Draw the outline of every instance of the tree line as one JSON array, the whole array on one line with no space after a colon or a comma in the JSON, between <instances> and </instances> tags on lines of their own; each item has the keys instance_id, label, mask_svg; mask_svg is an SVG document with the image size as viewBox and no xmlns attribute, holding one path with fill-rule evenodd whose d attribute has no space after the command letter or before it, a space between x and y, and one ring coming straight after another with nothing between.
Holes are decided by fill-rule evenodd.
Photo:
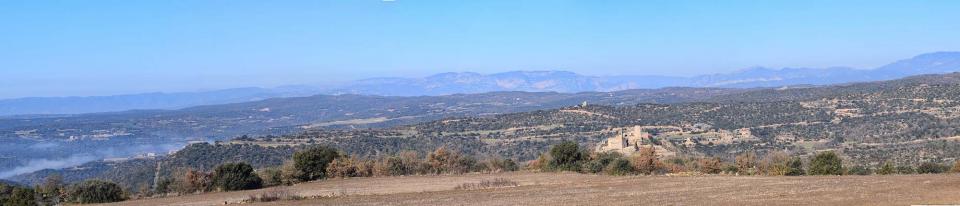
<instances>
[{"instance_id":1,"label":"tree line","mask_svg":"<svg viewBox=\"0 0 960 206\"><path fill-rule=\"evenodd\" d=\"M875 168L857 165L845 165L844 160L834 151L819 152L808 158L793 156L784 152L771 152L762 157L754 153L749 152L738 155L732 160L726 160L716 157L676 157L661 159L653 147L643 147L636 153L629 156L625 156L616 152L591 152L581 148L576 142L566 141L555 145L535 159L526 164L528 169L543 171L571 171L585 173L617 175L653 175L671 173L689 173L712 174L789 176L812 175L869 175L914 174L932 174L949 172L960 173L960 160L951 165L946 165L929 162L923 163L915 167L908 165L895 165L889 161Z\"/></svg>"},{"instance_id":2,"label":"tree line","mask_svg":"<svg viewBox=\"0 0 960 206\"><path fill-rule=\"evenodd\" d=\"M12 184L0 184L0 205L56 205L62 203L101 203L121 201L132 198L203 193L208 192L245 190L334 178L416 175L457 174L476 172L491 172L514 171L523 168L536 171L571 171L585 173L617 175L655 175L671 173L792 176L805 175L878 175L928 173L960 172L960 162L950 166L927 162L917 166L895 165L889 162L875 168L859 166L847 166L838 154L830 151L818 153L807 158L792 155L782 152L772 152L761 156L754 153L743 153L730 160L713 157L685 157L661 158L652 147L642 147L637 153L627 156L613 152L590 152L572 141L564 141L553 145L536 159L521 165L511 159L494 157L478 158L442 146L426 154L413 151L405 151L390 155L368 156L349 155L329 146L313 146L295 151L281 166L258 168L244 162L221 163L209 171L195 168L184 168L167 178L158 178L151 191L134 194L109 181L91 180L69 185L65 184L60 176L49 176L44 183L31 188Z\"/></svg>"}]
</instances>

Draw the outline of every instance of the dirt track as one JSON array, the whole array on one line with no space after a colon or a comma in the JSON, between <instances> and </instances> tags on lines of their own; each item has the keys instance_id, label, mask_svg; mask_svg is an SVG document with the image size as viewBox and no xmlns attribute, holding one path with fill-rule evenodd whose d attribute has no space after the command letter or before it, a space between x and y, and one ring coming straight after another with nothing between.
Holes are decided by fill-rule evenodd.
<instances>
[{"instance_id":1,"label":"dirt track","mask_svg":"<svg viewBox=\"0 0 960 206\"><path fill-rule=\"evenodd\" d=\"M948 204L960 204L960 175L863 176L751 177L742 176L656 177L633 176L619 177L588 175L572 173L540 173L518 172L501 174L475 174L452 176L427 176L347 179L343 180L329 180L286 187L258 190L127 201L113 205L221 205L225 202L234 204L254 194L260 194L270 190L284 190L304 196L335 196L314 199L260 203L256 205L639 205L873 205ZM452 189L463 183L472 183L500 177L520 182L519 187L466 191Z\"/></svg>"}]
</instances>

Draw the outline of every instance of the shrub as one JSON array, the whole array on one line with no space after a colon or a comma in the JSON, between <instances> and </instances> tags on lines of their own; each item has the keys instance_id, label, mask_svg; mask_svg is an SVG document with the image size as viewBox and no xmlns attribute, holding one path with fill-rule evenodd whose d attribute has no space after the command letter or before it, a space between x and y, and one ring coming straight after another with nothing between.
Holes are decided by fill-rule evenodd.
<instances>
[{"instance_id":1,"label":"shrub","mask_svg":"<svg viewBox=\"0 0 960 206\"><path fill-rule=\"evenodd\" d=\"M810 164L809 173L812 175L842 175L843 173L842 161L838 155L831 151L817 154L811 159Z\"/></svg>"},{"instance_id":2,"label":"shrub","mask_svg":"<svg viewBox=\"0 0 960 206\"><path fill-rule=\"evenodd\" d=\"M798 176L805 175L805 170L804 172L802 160L798 157L794 157L788 162L787 167L787 172L783 175L790 176Z\"/></svg>"},{"instance_id":3,"label":"shrub","mask_svg":"<svg viewBox=\"0 0 960 206\"><path fill-rule=\"evenodd\" d=\"M739 168L734 164L724 164L722 167L722 169L723 173L728 174L739 174Z\"/></svg>"},{"instance_id":4,"label":"shrub","mask_svg":"<svg viewBox=\"0 0 960 206\"><path fill-rule=\"evenodd\" d=\"M71 198L76 202L85 204L90 203L105 203L122 201L127 199L121 187L114 183L105 181L95 180L88 180L74 186L70 195Z\"/></svg>"},{"instance_id":5,"label":"shrub","mask_svg":"<svg viewBox=\"0 0 960 206\"><path fill-rule=\"evenodd\" d=\"M284 184L284 180L283 177L282 172L280 169L274 168L268 168L258 171L258 175L263 181L262 183L264 187L276 186L279 185Z\"/></svg>"},{"instance_id":6,"label":"shrub","mask_svg":"<svg viewBox=\"0 0 960 206\"><path fill-rule=\"evenodd\" d=\"M437 174L444 173L449 166L450 163L454 161L455 158L453 154L445 149L445 147L440 147L433 152L427 155L427 163L431 169L431 173ZM396 168L392 170L401 170L404 168L402 164L402 160L398 158L395 158L395 164L390 164Z\"/></svg>"},{"instance_id":7,"label":"shrub","mask_svg":"<svg viewBox=\"0 0 960 206\"><path fill-rule=\"evenodd\" d=\"M0 194L0 205L7 206L33 206L37 205L36 192L35 190L28 188L16 187L12 187L7 191L3 191L4 194ZM8 195L8 197L3 197Z\"/></svg>"},{"instance_id":8,"label":"shrub","mask_svg":"<svg viewBox=\"0 0 960 206\"><path fill-rule=\"evenodd\" d=\"M553 159L550 159L548 164L551 169L566 171L578 171L580 166L581 162L584 158L578 144L574 142L570 141L565 141L561 143L553 146L550 150L550 155Z\"/></svg>"},{"instance_id":9,"label":"shrub","mask_svg":"<svg viewBox=\"0 0 960 206\"><path fill-rule=\"evenodd\" d=\"M681 158L672 158L662 162L661 167L668 172L673 173L677 173L686 172L690 171L690 170L687 165L688 160Z\"/></svg>"},{"instance_id":10,"label":"shrub","mask_svg":"<svg viewBox=\"0 0 960 206\"><path fill-rule=\"evenodd\" d=\"M381 173L385 176L394 176L403 175L407 174L406 168L403 164L403 162L401 158L394 156L390 156L385 159L384 166L385 171ZM438 173L443 172L443 165L446 163L438 163L436 172Z\"/></svg>"},{"instance_id":11,"label":"shrub","mask_svg":"<svg viewBox=\"0 0 960 206\"><path fill-rule=\"evenodd\" d=\"M311 148L296 152L293 156L294 166L298 173L297 179L301 181L310 181L325 178L326 170L328 164L341 155L335 149L323 146L310 147Z\"/></svg>"},{"instance_id":12,"label":"shrub","mask_svg":"<svg viewBox=\"0 0 960 206\"><path fill-rule=\"evenodd\" d=\"M464 183L454 188L456 190L472 190L489 189L493 188L514 187L519 186L518 182L503 178L497 178L490 180L483 180L478 183Z\"/></svg>"},{"instance_id":13,"label":"shrub","mask_svg":"<svg viewBox=\"0 0 960 206\"><path fill-rule=\"evenodd\" d=\"M366 177L375 176L376 160L367 159L363 160L362 160L355 162L357 165L357 169L356 171L358 176Z\"/></svg>"},{"instance_id":14,"label":"shrub","mask_svg":"<svg viewBox=\"0 0 960 206\"><path fill-rule=\"evenodd\" d=\"M492 172L515 171L519 169L518 165L512 159L494 158L487 158L482 165L485 169L485 171Z\"/></svg>"},{"instance_id":15,"label":"shrub","mask_svg":"<svg viewBox=\"0 0 960 206\"><path fill-rule=\"evenodd\" d=\"M626 175L634 173L634 168L633 168L628 160L621 158L616 158L610 162L604 170L608 175Z\"/></svg>"},{"instance_id":16,"label":"shrub","mask_svg":"<svg viewBox=\"0 0 960 206\"><path fill-rule=\"evenodd\" d=\"M447 170L455 174L461 174L469 172L476 170L478 162L474 157L470 156L462 155L458 153L454 162L450 166L452 167Z\"/></svg>"},{"instance_id":17,"label":"shrub","mask_svg":"<svg viewBox=\"0 0 960 206\"><path fill-rule=\"evenodd\" d=\"M473 171L477 164L477 160L472 157L463 155L460 152L448 150L443 147L440 147L432 153L428 154L426 161L430 171L435 174L448 173L460 174ZM398 165L403 169L408 168L403 163L402 159L398 159Z\"/></svg>"},{"instance_id":18,"label":"shrub","mask_svg":"<svg viewBox=\"0 0 960 206\"><path fill-rule=\"evenodd\" d=\"M62 176L58 174L54 174L49 176L45 178L43 183L37 192L43 194L43 196L59 196L64 183Z\"/></svg>"},{"instance_id":19,"label":"shrub","mask_svg":"<svg viewBox=\"0 0 960 206\"><path fill-rule=\"evenodd\" d=\"M212 183L218 190L225 191L245 190L254 189L259 189L262 185L262 179L255 173L253 168L249 164L243 163L226 163L216 167L212 175Z\"/></svg>"},{"instance_id":20,"label":"shrub","mask_svg":"<svg viewBox=\"0 0 960 206\"><path fill-rule=\"evenodd\" d=\"M244 203L265 202L270 202L284 200L301 200L306 198L295 194L293 194L286 189L276 188L271 190L261 193L257 195L250 195L247 199L243 201Z\"/></svg>"},{"instance_id":21,"label":"shrub","mask_svg":"<svg viewBox=\"0 0 960 206\"><path fill-rule=\"evenodd\" d=\"M700 171L701 173L710 174L717 174L721 172L722 170L722 164L720 159L718 158L702 158L704 159L700 159L699 163L700 167Z\"/></svg>"},{"instance_id":22,"label":"shrub","mask_svg":"<svg viewBox=\"0 0 960 206\"><path fill-rule=\"evenodd\" d=\"M960 173L960 160L957 160L952 167L950 171L953 173Z\"/></svg>"},{"instance_id":23,"label":"shrub","mask_svg":"<svg viewBox=\"0 0 960 206\"><path fill-rule=\"evenodd\" d=\"M357 168L355 164L353 159L343 156L333 160L327 167L326 175L330 178L335 178L356 177L357 175Z\"/></svg>"},{"instance_id":24,"label":"shrub","mask_svg":"<svg viewBox=\"0 0 960 206\"><path fill-rule=\"evenodd\" d=\"M791 171L789 163L790 163L791 159L786 153L782 152L771 152L773 153L768 153L760 163L759 166L759 170L766 175L779 176L787 175Z\"/></svg>"},{"instance_id":25,"label":"shrub","mask_svg":"<svg viewBox=\"0 0 960 206\"><path fill-rule=\"evenodd\" d=\"M204 172L193 170L187 170L176 182L176 188L177 192L182 193L193 193L210 191L212 183L212 179L210 174Z\"/></svg>"},{"instance_id":26,"label":"shrub","mask_svg":"<svg viewBox=\"0 0 960 206\"><path fill-rule=\"evenodd\" d=\"M173 180L169 178L162 178L157 181L155 189L154 187L154 192L159 195L164 196L168 193L172 192L173 188L174 180Z\"/></svg>"},{"instance_id":27,"label":"shrub","mask_svg":"<svg viewBox=\"0 0 960 206\"><path fill-rule=\"evenodd\" d=\"M587 173L599 173L604 171L610 163L622 157L621 153L609 152L604 152L602 153L596 153L592 155L590 160L583 163L581 171ZM629 167L629 161L628 164Z\"/></svg>"},{"instance_id":28,"label":"shrub","mask_svg":"<svg viewBox=\"0 0 960 206\"><path fill-rule=\"evenodd\" d=\"M647 174L651 174L659 172L661 167L660 163L655 151L653 147L643 147L633 158L632 163L635 170L640 173Z\"/></svg>"},{"instance_id":29,"label":"shrub","mask_svg":"<svg viewBox=\"0 0 960 206\"><path fill-rule=\"evenodd\" d=\"M428 173L426 164L422 158L420 158L421 155L415 151L403 151L398 154L403 171L403 174L424 174Z\"/></svg>"},{"instance_id":30,"label":"shrub","mask_svg":"<svg viewBox=\"0 0 960 206\"><path fill-rule=\"evenodd\" d=\"M378 159L374 160L373 168L371 169L372 173L372 176L389 176L396 175L395 172L397 168L401 168L402 161L392 156L385 156Z\"/></svg>"},{"instance_id":31,"label":"shrub","mask_svg":"<svg viewBox=\"0 0 960 206\"><path fill-rule=\"evenodd\" d=\"M930 162L926 162L921 164L921 165L917 167L917 173L922 174L937 174L945 172L948 168L945 166L935 163Z\"/></svg>"},{"instance_id":32,"label":"shrub","mask_svg":"<svg viewBox=\"0 0 960 206\"><path fill-rule=\"evenodd\" d=\"M852 175L869 175L873 172L868 168L863 166L858 165L856 166L851 167L847 170L847 174Z\"/></svg>"},{"instance_id":33,"label":"shrub","mask_svg":"<svg viewBox=\"0 0 960 206\"><path fill-rule=\"evenodd\" d=\"M916 170L912 167L908 165L901 165L896 167L896 170L898 174L912 174L916 173Z\"/></svg>"},{"instance_id":34,"label":"shrub","mask_svg":"<svg viewBox=\"0 0 960 206\"><path fill-rule=\"evenodd\" d=\"M746 153L736 156L735 160L735 164L736 172L740 174L751 175L756 174L757 160L756 154L752 153Z\"/></svg>"},{"instance_id":35,"label":"shrub","mask_svg":"<svg viewBox=\"0 0 960 206\"><path fill-rule=\"evenodd\" d=\"M549 162L550 162L552 158L550 157L549 152L545 152L540 154L537 159L529 161L528 160L527 167L527 168L533 170L544 170L542 171L550 170Z\"/></svg>"},{"instance_id":36,"label":"shrub","mask_svg":"<svg viewBox=\"0 0 960 206\"><path fill-rule=\"evenodd\" d=\"M286 161L281 165L280 170L284 186L285 185L291 185L300 182L299 178L303 176L302 172L296 168L295 163L295 162L291 160L287 160L289 161Z\"/></svg>"},{"instance_id":37,"label":"shrub","mask_svg":"<svg viewBox=\"0 0 960 206\"><path fill-rule=\"evenodd\" d=\"M878 169L876 173L880 175L887 175L896 174L897 172L896 168L895 167L891 162L887 161Z\"/></svg>"}]
</instances>

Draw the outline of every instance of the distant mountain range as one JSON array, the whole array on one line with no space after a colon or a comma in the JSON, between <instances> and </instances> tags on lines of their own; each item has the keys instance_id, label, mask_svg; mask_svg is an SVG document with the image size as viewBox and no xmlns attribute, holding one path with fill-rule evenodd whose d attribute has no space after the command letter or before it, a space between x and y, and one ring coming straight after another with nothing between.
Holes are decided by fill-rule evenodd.
<instances>
[{"instance_id":1,"label":"distant mountain range","mask_svg":"<svg viewBox=\"0 0 960 206\"><path fill-rule=\"evenodd\" d=\"M469 72L455 73L443 73L421 78L377 78L360 80L328 88L304 86L292 86L276 88L241 88L202 92L174 93L156 93L110 96L80 97L41 97L0 100L0 116L36 114L72 114L119 111L138 109L175 109L203 105L246 102L272 98L306 96L317 94L354 94L392 96L431 96L453 94L465 94L504 91L551 92L571 93L582 92L603 92L633 89L646 89L670 87L713 87L732 88L777 87L797 85L823 85L856 82L887 80L922 74L938 74L960 71L960 52L937 52L920 55L870 70L841 67L823 68L791 68L775 69L759 67L723 74L713 74L688 77L652 76L588 76L566 71L519 71L491 74L482 74Z\"/></svg>"},{"instance_id":2,"label":"distant mountain range","mask_svg":"<svg viewBox=\"0 0 960 206\"><path fill-rule=\"evenodd\" d=\"M843 83L888 80L923 74L939 74L960 71L960 52L938 52L920 55L909 59L899 61L877 68L868 70L843 67L821 68L791 68L775 69L759 67L746 69L731 73L704 75L688 77L652 76L587 76L565 71L518 71L485 75L471 72L457 73L444 73L422 78L380 78L361 80L327 92L331 94L363 94L393 96L440 95L460 93L479 93L496 91L561 92L565 93L586 92L603 92L633 89L649 89L669 87L716 87L733 88L776 87L796 85L825 85Z\"/></svg>"}]
</instances>

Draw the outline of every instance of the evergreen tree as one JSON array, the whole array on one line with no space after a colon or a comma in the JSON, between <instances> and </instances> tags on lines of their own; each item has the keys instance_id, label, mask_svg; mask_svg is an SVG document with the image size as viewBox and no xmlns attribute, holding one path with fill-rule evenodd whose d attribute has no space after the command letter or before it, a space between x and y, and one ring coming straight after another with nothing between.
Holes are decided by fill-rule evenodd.
<instances>
[{"instance_id":1,"label":"evergreen tree","mask_svg":"<svg viewBox=\"0 0 960 206\"><path fill-rule=\"evenodd\" d=\"M826 152L820 153L814 156L810 163L810 167L809 172L812 175L843 175L842 159L834 152L830 151L831 152Z\"/></svg>"},{"instance_id":2,"label":"evergreen tree","mask_svg":"<svg viewBox=\"0 0 960 206\"><path fill-rule=\"evenodd\" d=\"M310 181L324 178L326 177L325 173L328 165L334 159L340 156L337 150L329 147L321 146L317 146L301 151L296 152L293 156L294 164L294 168L298 171L298 175L297 179L301 181Z\"/></svg>"},{"instance_id":3,"label":"evergreen tree","mask_svg":"<svg viewBox=\"0 0 960 206\"><path fill-rule=\"evenodd\" d=\"M225 191L256 189L260 188L262 185L262 179L255 173L253 168L249 164L243 163L226 163L228 164L223 164L216 167L212 175L212 180L213 184L218 190Z\"/></svg>"}]
</instances>

